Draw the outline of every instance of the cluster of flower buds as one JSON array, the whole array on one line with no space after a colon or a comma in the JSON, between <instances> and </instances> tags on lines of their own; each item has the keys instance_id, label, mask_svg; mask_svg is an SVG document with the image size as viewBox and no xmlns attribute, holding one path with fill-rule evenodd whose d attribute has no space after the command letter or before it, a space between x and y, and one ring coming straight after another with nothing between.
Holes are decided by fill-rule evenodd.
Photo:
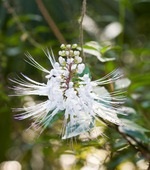
<instances>
[{"instance_id":1,"label":"cluster of flower buds","mask_svg":"<svg viewBox=\"0 0 150 170\"><path fill-rule=\"evenodd\" d=\"M82 61L82 59L80 55L80 51L76 48L78 47L77 44L73 44L73 45L68 44L66 45L62 44L60 48L61 48L61 51L58 52L59 55L58 62L55 63L55 66L51 74L55 72L59 78L58 74L60 74L61 82L61 87L65 88L65 92L69 87L78 87L78 81L75 81L79 78L77 78L82 72L83 74L84 68L85 70L85 65ZM56 75L52 75L55 76L56 76Z\"/></svg>"},{"instance_id":2,"label":"cluster of flower buds","mask_svg":"<svg viewBox=\"0 0 150 170\"><path fill-rule=\"evenodd\" d=\"M69 68L71 72L72 71L79 73L77 74L81 74L83 71L85 67L85 66L82 62L82 58L80 56L80 52L81 51L77 50L77 44L73 44L72 47L70 44L66 45L62 44L60 48L63 50L59 51L59 62L61 66L68 67L68 70Z\"/></svg>"}]
</instances>

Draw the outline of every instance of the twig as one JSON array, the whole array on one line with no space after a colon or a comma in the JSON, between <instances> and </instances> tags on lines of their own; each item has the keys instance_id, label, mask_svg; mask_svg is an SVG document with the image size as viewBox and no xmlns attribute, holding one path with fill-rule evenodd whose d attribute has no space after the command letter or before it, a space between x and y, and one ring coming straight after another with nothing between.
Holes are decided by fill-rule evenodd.
<instances>
[{"instance_id":1,"label":"twig","mask_svg":"<svg viewBox=\"0 0 150 170\"><path fill-rule=\"evenodd\" d=\"M122 136L129 144L131 146L136 150L140 152L147 161L150 161L150 153L149 149L144 146L143 144L138 141L133 137L129 135L122 133L118 128L118 126L116 126L116 129ZM137 145L131 144L133 143L129 140L132 139L136 144Z\"/></svg>"},{"instance_id":2,"label":"twig","mask_svg":"<svg viewBox=\"0 0 150 170\"><path fill-rule=\"evenodd\" d=\"M40 10L45 19L49 26L52 30L55 35L61 44L66 44L66 40L65 39L58 28L54 21L48 12L43 3L42 0L36 0L36 2L38 6L38 7Z\"/></svg>"},{"instance_id":3,"label":"twig","mask_svg":"<svg viewBox=\"0 0 150 170\"><path fill-rule=\"evenodd\" d=\"M136 150L140 152L142 155L149 163L147 170L150 170L150 153L148 149L149 148L147 148L141 143L136 140L136 139L129 135L127 135L119 131L119 129L117 128L119 133L120 133L129 144L131 146ZM128 138L128 137L131 138L135 143L136 141L136 145L132 144L132 143Z\"/></svg>"},{"instance_id":4,"label":"twig","mask_svg":"<svg viewBox=\"0 0 150 170\"><path fill-rule=\"evenodd\" d=\"M80 41L81 51L81 55L85 61L85 58L83 50L83 21L86 11L86 0L83 0L82 4L82 8L80 21L79 24L80 28L79 26L80 31L79 29L80 33L80 38L79 36Z\"/></svg>"},{"instance_id":5,"label":"twig","mask_svg":"<svg viewBox=\"0 0 150 170\"><path fill-rule=\"evenodd\" d=\"M143 145L143 144L138 141L133 137L120 131L118 127L118 125L112 125L106 122L104 119L100 118L108 127L113 128L124 138L133 149L139 151L145 159L149 162L150 162L150 152L148 148ZM131 139L137 144L133 144L130 139ZM150 163L149 166L147 170L150 170Z\"/></svg>"},{"instance_id":6,"label":"twig","mask_svg":"<svg viewBox=\"0 0 150 170\"><path fill-rule=\"evenodd\" d=\"M7 2L9 1L4 1L3 4L4 6L7 10L13 17L15 22L17 23L18 27L23 33L27 35L27 39L30 43L36 47L40 47L41 49L41 45L37 42L30 36L28 32L25 28L24 26L20 21L20 20L13 7L11 7L9 3Z\"/></svg>"}]
</instances>

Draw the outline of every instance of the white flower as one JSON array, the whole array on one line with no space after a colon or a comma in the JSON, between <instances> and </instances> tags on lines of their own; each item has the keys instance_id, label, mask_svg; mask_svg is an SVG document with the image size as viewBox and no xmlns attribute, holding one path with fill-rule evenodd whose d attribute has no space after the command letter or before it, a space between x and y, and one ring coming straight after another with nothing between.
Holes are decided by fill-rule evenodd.
<instances>
[{"instance_id":1,"label":"white flower","mask_svg":"<svg viewBox=\"0 0 150 170\"><path fill-rule=\"evenodd\" d=\"M64 58L60 56L59 58L59 62L61 65L65 65L66 63Z\"/></svg>"},{"instance_id":2,"label":"white flower","mask_svg":"<svg viewBox=\"0 0 150 170\"><path fill-rule=\"evenodd\" d=\"M73 63L74 59L72 58L67 58L67 63L68 65L72 63Z\"/></svg>"},{"instance_id":3,"label":"white flower","mask_svg":"<svg viewBox=\"0 0 150 170\"><path fill-rule=\"evenodd\" d=\"M54 69L48 70L43 67L39 64L28 54L27 56L29 60L31 65L46 73L46 83L41 83L37 82L22 74L23 79L19 79L11 80L18 86L14 86L15 95L19 96L28 95L46 96L47 98L45 101L30 107L14 109L21 113L15 116L20 120L30 118L34 120L33 125L39 126L45 128L50 125L58 118L62 115L64 116L64 130L62 133L62 139L70 138L79 135L88 131L93 128L95 123L95 119L99 117L106 121L117 124L117 125L121 125L121 122L117 116L119 114L123 114L123 112L119 106L124 102L124 99L120 97L120 92L116 92L110 93L105 89L104 85L109 83L113 83L121 77L118 70L115 71L96 81L92 81L88 73L84 74L85 65L82 61L81 57L77 56L81 53L77 51L77 45L66 45L62 44L61 47L62 51L59 51L59 55L61 55L56 63L54 56L51 56L49 52L46 53Z\"/></svg>"},{"instance_id":4,"label":"white flower","mask_svg":"<svg viewBox=\"0 0 150 170\"><path fill-rule=\"evenodd\" d=\"M76 69L77 65L78 64L73 64L71 67L71 69L72 71Z\"/></svg>"},{"instance_id":5,"label":"white flower","mask_svg":"<svg viewBox=\"0 0 150 170\"><path fill-rule=\"evenodd\" d=\"M84 70L85 68L85 64L81 63L82 64L78 64L77 71L77 73L81 74Z\"/></svg>"}]
</instances>

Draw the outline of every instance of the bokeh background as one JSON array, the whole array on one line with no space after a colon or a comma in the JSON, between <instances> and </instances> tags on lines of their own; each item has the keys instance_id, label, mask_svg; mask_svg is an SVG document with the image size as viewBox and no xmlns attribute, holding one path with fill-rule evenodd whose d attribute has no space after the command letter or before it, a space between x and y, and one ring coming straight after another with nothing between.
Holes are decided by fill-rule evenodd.
<instances>
[{"instance_id":1,"label":"bokeh background","mask_svg":"<svg viewBox=\"0 0 150 170\"><path fill-rule=\"evenodd\" d=\"M116 60L105 62L101 62L94 56L90 56L86 58L86 62L88 63L93 79L97 79L116 68L120 68L124 71L125 75L130 81L130 85L127 89L127 99L125 106L131 109L130 114L126 117L132 129L121 132L117 129L100 124L93 133L82 136L73 141L61 140L60 135L61 121L46 130L39 136L39 133L27 128L30 126L30 120L19 121L14 119L14 114L11 108L20 107L34 102L35 98L31 97L14 97L8 96L12 93L12 83L8 80L14 78L22 72L37 81L45 81L44 76L37 70L25 62L25 57L24 53L28 52L44 67L51 69L48 61L44 54L42 49L48 48L52 48L56 58L61 43L79 43L80 32L79 29L79 19L81 14L82 4L82 0L4 0L0 2L0 170L63 170L112 170L148 170L150 158L150 82L150 0L87 0L87 4L86 15L83 22L84 43L91 41L96 41L103 50L99 53L105 58L115 57ZM105 136L98 135L104 131ZM108 50L111 44L112 48ZM41 98L36 100L42 100Z\"/></svg>"}]
</instances>

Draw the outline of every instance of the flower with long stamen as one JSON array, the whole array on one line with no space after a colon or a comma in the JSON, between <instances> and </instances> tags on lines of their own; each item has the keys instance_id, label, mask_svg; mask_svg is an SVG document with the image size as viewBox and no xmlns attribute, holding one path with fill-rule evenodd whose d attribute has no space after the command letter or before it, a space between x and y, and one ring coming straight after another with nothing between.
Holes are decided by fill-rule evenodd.
<instances>
[{"instance_id":1,"label":"flower with long stamen","mask_svg":"<svg viewBox=\"0 0 150 170\"><path fill-rule=\"evenodd\" d=\"M28 62L33 66L42 71L46 73L46 83L41 83L37 82L22 74L23 78L11 80L18 86L14 86L15 95L19 96L28 95L46 96L47 98L45 101L30 107L20 108L14 109L20 113L16 115L16 119L24 119L29 118L33 119L33 125L45 128L50 125L59 118L63 115L64 117L64 129L62 133L62 139L70 138L81 134L91 130L94 126L96 117L100 117L104 120L121 126L121 122L117 115L120 114L124 114L120 107L124 100L120 95L120 91L109 93L104 86L106 84L113 83L122 77L118 70L114 71L102 78L96 81L92 81L89 73L85 71L86 67L82 60L82 58L76 44L70 45L71 44L66 45L62 44L61 47L61 51L58 52L59 56L58 61L56 61L54 55L50 55L49 51L45 52L53 68L51 70L47 70L34 60L30 54L27 54Z\"/></svg>"}]
</instances>

